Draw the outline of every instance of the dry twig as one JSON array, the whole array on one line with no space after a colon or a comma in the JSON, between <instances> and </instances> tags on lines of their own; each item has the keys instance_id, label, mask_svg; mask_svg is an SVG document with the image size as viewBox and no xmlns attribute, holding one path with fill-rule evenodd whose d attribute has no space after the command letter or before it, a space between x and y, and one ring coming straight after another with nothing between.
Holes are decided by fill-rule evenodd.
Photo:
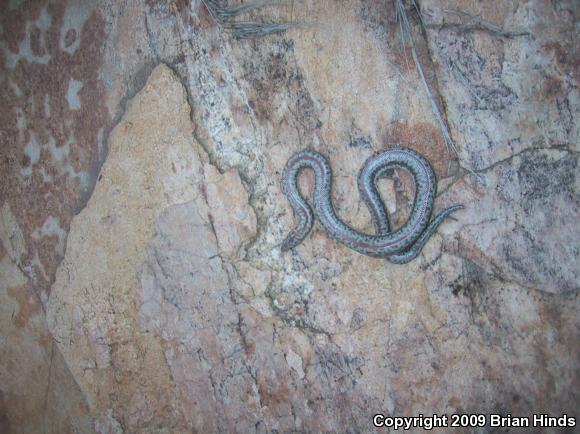
<instances>
[{"instance_id":1,"label":"dry twig","mask_svg":"<svg viewBox=\"0 0 580 434\"><path fill-rule=\"evenodd\" d=\"M529 36L530 33L522 30L514 31L508 31L489 21L463 10L454 8L452 9L444 9L444 12L454 14L469 20L465 23L456 26L459 31L478 30L483 30L495 35L508 38L510 37L525 36Z\"/></svg>"}]
</instances>

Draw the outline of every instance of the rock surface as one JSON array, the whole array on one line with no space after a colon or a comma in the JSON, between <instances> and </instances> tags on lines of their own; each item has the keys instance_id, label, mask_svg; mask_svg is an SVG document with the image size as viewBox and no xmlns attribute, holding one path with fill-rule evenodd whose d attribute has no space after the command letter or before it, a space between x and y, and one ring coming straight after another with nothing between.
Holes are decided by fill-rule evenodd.
<instances>
[{"instance_id":1,"label":"rock surface","mask_svg":"<svg viewBox=\"0 0 580 434\"><path fill-rule=\"evenodd\" d=\"M441 413L579 414L580 356L579 278L578 85L577 12L573 1L508 1L494 4L421 0L422 28L416 11L407 4L413 39L435 101L449 125L458 154L447 148L412 61L408 37L404 50L393 2L301 2L258 10L253 19L309 23L284 34L240 41L219 30L200 2L113 1L4 2L0 15L0 97L6 109L0 117L2 131L0 205L0 432L274 432L373 432L371 416L379 412L396 416ZM291 252L281 253L279 245L296 220L279 187L280 174L290 154L311 147L329 156L335 175L334 200L339 215L355 227L370 232L372 224L355 188L358 171L369 154L396 144L413 147L433 163L440 184L435 210L460 202L467 208L445 222L413 263L402 266L358 254L333 241L318 224L304 242ZM413 181L400 170L379 184L395 225L404 223L413 202ZM314 178L307 172L299 179L303 191L312 192Z\"/></svg>"}]
</instances>

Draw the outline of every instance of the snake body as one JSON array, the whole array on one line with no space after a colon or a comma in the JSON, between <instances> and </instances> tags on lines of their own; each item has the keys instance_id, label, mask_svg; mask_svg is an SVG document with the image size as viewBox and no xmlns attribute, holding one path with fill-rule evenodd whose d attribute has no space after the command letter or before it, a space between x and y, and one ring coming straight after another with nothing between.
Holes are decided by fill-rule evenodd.
<instances>
[{"instance_id":1,"label":"snake body","mask_svg":"<svg viewBox=\"0 0 580 434\"><path fill-rule=\"evenodd\" d=\"M415 258L442 221L453 212L463 208L462 204L446 208L429 223L436 191L436 182L433 170L428 161L418 153L408 148L397 148L387 150L369 158L365 163L359 174L358 185L360 196L370 211L376 235L370 235L362 233L345 224L336 214L331 200L332 173L328 160L320 153L310 150L299 151L289 159L284 170L282 181L282 189L298 217L299 221L282 243L282 251L290 250L301 243L311 230L314 218L313 210L300 194L297 184L297 176L302 169L309 168L315 172L315 185L313 201L315 214L326 231L336 240L362 254L377 257L383 257L394 263L407 263ZM404 168L412 174L416 185L415 198L412 212L405 224L397 230L391 231L387 212L376 188L376 181L392 168Z\"/></svg>"}]
</instances>

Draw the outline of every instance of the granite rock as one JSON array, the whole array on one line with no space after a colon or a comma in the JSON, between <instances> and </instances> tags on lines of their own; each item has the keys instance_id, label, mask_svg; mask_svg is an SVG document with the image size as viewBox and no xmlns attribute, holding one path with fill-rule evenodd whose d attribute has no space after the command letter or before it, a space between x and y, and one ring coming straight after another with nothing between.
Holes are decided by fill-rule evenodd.
<instances>
[{"instance_id":1,"label":"granite rock","mask_svg":"<svg viewBox=\"0 0 580 434\"><path fill-rule=\"evenodd\" d=\"M393 2L293 2L258 10L249 19L299 22L305 25L263 39L237 40L216 25L201 2L101 1L93 2L39 2L34 7L16 2L3 6L1 78L7 85L0 95L8 109L0 120L8 146L0 150L8 183L1 187L0 242L3 349L0 424L7 432L34 431L52 413L53 432L372 432L372 414L410 415L459 412L568 415L578 416L579 388L578 247L578 68L574 1L510 1L495 3L417 1L422 17L409 1L405 4L417 53L436 104L447 122L457 153L446 146L410 54L409 38L403 46ZM368 155L398 144L418 149L433 165L440 184L434 211L459 202L467 207L444 222L415 261L403 266L359 255L332 240L320 225L294 250L282 254L279 245L296 220L280 188L280 174L290 154L309 147L328 155L335 175L333 198L338 214L351 225L369 233L373 226L355 187L358 171ZM403 224L413 204L413 181L399 169L379 185L395 226ZM299 181L302 192L312 193L313 174L304 172Z\"/></svg>"}]
</instances>

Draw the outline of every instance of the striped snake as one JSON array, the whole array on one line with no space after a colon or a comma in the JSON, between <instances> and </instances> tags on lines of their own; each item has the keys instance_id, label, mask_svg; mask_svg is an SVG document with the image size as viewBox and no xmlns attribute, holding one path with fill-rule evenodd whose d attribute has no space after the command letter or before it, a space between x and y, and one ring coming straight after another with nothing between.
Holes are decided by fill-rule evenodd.
<instances>
[{"instance_id":1,"label":"striped snake","mask_svg":"<svg viewBox=\"0 0 580 434\"><path fill-rule=\"evenodd\" d=\"M287 163L282 178L282 189L299 219L298 224L290 232L282 244L282 251L290 250L301 243L311 230L314 217L312 209L300 194L297 184L297 175L304 168L310 168L315 172L314 212L325 230L336 240L362 254L377 257L383 257L392 262L400 264L407 263L415 258L442 221L453 212L463 208L463 205L455 205L445 209L429 223L436 191L436 182L434 172L428 161L417 152L407 148L396 148L387 150L369 158L361 169L358 179L358 188L362 199L370 211L376 235L370 235L362 233L345 224L336 214L331 200L332 171L326 158L318 152L310 150L301 151L292 156ZM399 229L391 231L387 212L376 188L376 182L388 170L394 168L404 168L412 174L416 185L415 197L413 209L406 223Z\"/></svg>"}]
</instances>

